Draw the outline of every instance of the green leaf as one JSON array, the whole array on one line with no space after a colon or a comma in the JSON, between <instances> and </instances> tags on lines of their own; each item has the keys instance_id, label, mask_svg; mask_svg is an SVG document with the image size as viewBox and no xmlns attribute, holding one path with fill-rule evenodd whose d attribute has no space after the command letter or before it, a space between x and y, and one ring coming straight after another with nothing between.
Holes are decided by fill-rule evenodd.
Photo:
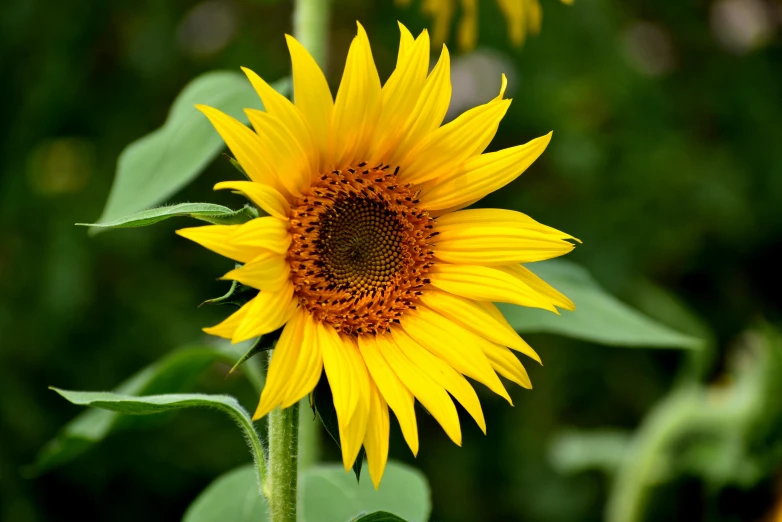
<instances>
[{"instance_id":1,"label":"green leaf","mask_svg":"<svg viewBox=\"0 0 782 522\"><path fill-rule=\"evenodd\" d=\"M299 507L300 517L305 522L328 522L349 520L363 513L372 513L378 511L390 512L410 522L426 522L429 518L431 507L430 492L427 480L421 472L401 463L388 461L379 490L375 490L371 482L367 480L357 484L355 480L346 473L341 465L322 465L311 468L301 475Z\"/></svg>"},{"instance_id":2,"label":"green leaf","mask_svg":"<svg viewBox=\"0 0 782 522\"><path fill-rule=\"evenodd\" d=\"M195 178L213 159L223 147L223 141L205 117L195 108L194 104L205 104L219 109L245 123L248 121L243 108L263 109L262 103L246 78L238 72L214 71L200 76L189 83L177 97L163 126L127 146L119 156L115 178L104 210L98 221L102 223L110 222L125 216L151 207L164 201ZM280 92L288 92L290 83L286 78L272 85Z\"/></svg>"},{"instance_id":3,"label":"green leaf","mask_svg":"<svg viewBox=\"0 0 782 522\"><path fill-rule=\"evenodd\" d=\"M258 488L256 472L251 465L246 465L223 474L214 481L204 490L188 508L181 522L262 522L268 520L266 501L258 492Z\"/></svg>"},{"instance_id":4,"label":"green leaf","mask_svg":"<svg viewBox=\"0 0 782 522\"><path fill-rule=\"evenodd\" d=\"M373 513L365 515L356 518L351 522L406 522L405 520L393 514L386 512L382 511L378 511Z\"/></svg>"},{"instance_id":5,"label":"green leaf","mask_svg":"<svg viewBox=\"0 0 782 522\"><path fill-rule=\"evenodd\" d=\"M525 265L550 284L570 298L577 305L574 312L563 311L561 316L543 310L504 304L498 305L511 325L519 332L548 332L602 344L620 346L674 348L700 348L703 344L702 340L676 331L644 315L618 300L603 290L584 268L562 259Z\"/></svg>"},{"instance_id":6,"label":"green leaf","mask_svg":"<svg viewBox=\"0 0 782 522\"><path fill-rule=\"evenodd\" d=\"M96 392L61 390L63 389L50 388L72 403L84 406L90 406L128 415L146 415L193 407L201 407L217 409L225 413L241 428L246 439L249 443L251 451L258 473L258 484L262 483L265 476L265 457L261 443L250 416L234 397L223 395L191 394L176 394L154 395L138 397L107 392Z\"/></svg>"},{"instance_id":7,"label":"green leaf","mask_svg":"<svg viewBox=\"0 0 782 522\"><path fill-rule=\"evenodd\" d=\"M384 477L377 492L368 480L359 486L339 465L317 465L301 472L299 479L298 520L302 522L328 522L353 520L394 522L404 520L411 522L423 522L428 520L431 509L430 492L426 478L418 471L406 465L390 461L387 465ZM227 473L218 478L200 494L187 510L182 522L265 521L266 507L263 499L251 493L257 491L257 479L251 465L245 465ZM367 518L384 514L387 518ZM388 513L398 513L397 517Z\"/></svg>"},{"instance_id":8,"label":"green leaf","mask_svg":"<svg viewBox=\"0 0 782 522\"><path fill-rule=\"evenodd\" d=\"M160 207L139 212L109 222L93 223L79 223L75 225L102 228L132 228L148 226L173 217L189 217L215 224L227 225L244 223L258 216L257 211L252 207L248 206L235 210L219 205L207 203L184 203Z\"/></svg>"},{"instance_id":9,"label":"green leaf","mask_svg":"<svg viewBox=\"0 0 782 522\"><path fill-rule=\"evenodd\" d=\"M116 392L125 395L152 395L161 393L186 391L191 388L198 376L217 361L232 365L242 348L237 345L222 349L214 347L187 347L174 351L162 359L138 372L116 388ZM102 440L114 429L126 428L138 423L140 419L120 418L117 413L103 410L87 410L77 416L62 428L58 435L41 449L34 464L25 469L28 474L37 475L70 461ZM245 371L253 383L261 378L254 367L247 367Z\"/></svg>"}]
</instances>

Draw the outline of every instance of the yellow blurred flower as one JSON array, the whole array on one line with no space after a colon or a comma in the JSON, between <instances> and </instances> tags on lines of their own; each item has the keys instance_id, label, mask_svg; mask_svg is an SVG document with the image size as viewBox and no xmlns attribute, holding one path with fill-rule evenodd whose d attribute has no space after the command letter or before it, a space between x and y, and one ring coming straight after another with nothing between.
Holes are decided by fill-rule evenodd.
<instances>
[{"instance_id":1,"label":"yellow blurred flower","mask_svg":"<svg viewBox=\"0 0 782 522\"><path fill-rule=\"evenodd\" d=\"M267 379L254 418L258 419L277 407L287 408L311 393L324 370L333 394L345 469L350 469L363 443L372 480L378 485L386 463L389 444L389 408L394 411L410 449L416 455L419 445L414 400L420 401L457 445L462 443L455 398L486 432L480 401L467 376L511 402L499 375L530 389L530 377L512 350L541 361L533 349L512 329L493 301L552 310L573 308L572 302L521 264L564 255L573 249L572 236L541 224L519 212L496 209L461 210L515 179L546 149L551 133L522 145L484 154L511 102L503 97L506 81L497 97L442 126L451 96L449 53L445 46L436 67L429 73L430 41L426 30L416 40L402 24L397 66L382 88L366 32L360 25L350 48L342 80L335 100L318 65L299 42L287 37L292 60L295 105L250 70L245 71L267 110L245 110L254 130L216 109L200 105L252 181L220 182L215 188L240 192L268 214L241 225L213 225L178 230L179 234L244 265L223 277L260 290L256 297L207 333L240 342L283 328L271 358Z\"/></svg>"},{"instance_id":2,"label":"yellow blurred flower","mask_svg":"<svg viewBox=\"0 0 782 522\"><path fill-rule=\"evenodd\" d=\"M443 44L448 38L457 3L461 4L461 17L458 22L457 39L460 50L470 50L475 47L477 40L478 14L478 0L422 0L421 8L424 13L434 19L432 43L436 46ZM515 47L523 44L528 34L535 35L539 33L542 19L542 11L539 0L497 0L498 5L507 23L507 29L511 42ZM410 0L396 0L398 5L409 5ZM565 4L571 5L574 0L559 0Z\"/></svg>"}]
</instances>

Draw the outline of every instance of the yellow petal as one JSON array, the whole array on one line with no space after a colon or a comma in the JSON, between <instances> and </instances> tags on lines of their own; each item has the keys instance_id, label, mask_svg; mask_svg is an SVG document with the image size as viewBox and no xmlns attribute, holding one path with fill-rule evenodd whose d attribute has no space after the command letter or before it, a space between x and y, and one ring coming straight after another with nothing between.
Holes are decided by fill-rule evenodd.
<instances>
[{"instance_id":1,"label":"yellow petal","mask_svg":"<svg viewBox=\"0 0 782 522\"><path fill-rule=\"evenodd\" d=\"M330 167L336 169L344 167L352 163L365 160L381 109L381 87L379 77L374 62L368 38L362 26L358 23L358 33L350 47L345 68L335 102L330 131L329 153L327 162Z\"/></svg>"},{"instance_id":2,"label":"yellow petal","mask_svg":"<svg viewBox=\"0 0 782 522\"><path fill-rule=\"evenodd\" d=\"M444 388L457 400L474 419L485 435L486 425L481 406L475 390L465 378L450 365L417 343L401 328L394 328L391 333L395 341L406 357L434 380L438 384Z\"/></svg>"},{"instance_id":3,"label":"yellow petal","mask_svg":"<svg viewBox=\"0 0 782 522\"><path fill-rule=\"evenodd\" d=\"M285 255L291 242L291 238L288 229L288 222L271 216L267 216L254 219L237 227L232 234L230 238L231 242L238 247L244 247L254 249L265 249L281 255Z\"/></svg>"},{"instance_id":4,"label":"yellow petal","mask_svg":"<svg viewBox=\"0 0 782 522\"><path fill-rule=\"evenodd\" d=\"M426 306L454 322L493 342L520 350L527 344L519 337L517 333L498 321L475 301L463 298L450 293L432 289L424 292L419 298Z\"/></svg>"},{"instance_id":5,"label":"yellow petal","mask_svg":"<svg viewBox=\"0 0 782 522\"><path fill-rule=\"evenodd\" d=\"M485 301L472 301L499 323L513 335L518 335L514 328L510 325L499 309L493 303ZM521 339L522 344L520 347L509 344L507 346L524 354L532 358L540 364L542 364L541 358L527 342Z\"/></svg>"},{"instance_id":6,"label":"yellow petal","mask_svg":"<svg viewBox=\"0 0 782 522\"><path fill-rule=\"evenodd\" d=\"M415 106L404 125L401 132L402 139L396 149L389 151L389 158L386 163L397 166L413 147L417 146L425 137L440 126L450 103L452 89L450 77L450 57L447 49L444 45L439 61L427 78L422 91L416 102Z\"/></svg>"},{"instance_id":7,"label":"yellow petal","mask_svg":"<svg viewBox=\"0 0 782 522\"><path fill-rule=\"evenodd\" d=\"M558 314L556 309L550 301L514 276L498 268L485 267L481 266L436 264L428 275L432 285L440 289L466 298L480 301L503 302L526 306L546 309Z\"/></svg>"},{"instance_id":8,"label":"yellow petal","mask_svg":"<svg viewBox=\"0 0 782 522\"><path fill-rule=\"evenodd\" d=\"M370 395L368 374L354 339L344 335L340 335L348 364L348 377L351 381L350 388L358 398L355 410L352 414L342 415L337 411L344 470L349 471L357 456L363 442L366 431L370 405ZM330 377L328 382L332 384Z\"/></svg>"},{"instance_id":9,"label":"yellow petal","mask_svg":"<svg viewBox=\"0 0 782 522\"><path fill-rule=\"evenodd\" d=\"M333 99L323 72L312 57L302 45L291 36L286 35L287 42L292 62L295 104L302 114L312 133L316 145L319 151L320 163L319 170L323 170L328 143L328 133L334 107Z\"/></svg>"},{"instance_id":10,"label":"yellow petal","mask_svg":"<svg viewBox=\"0 0 782 522\"><path fill-rule=\"evenodd\" d=\"M177 234L197 243L202 246L219 254L234 260L245 263L250 261L259 255L264 250L261 248L235 244L231 238L241 225L208 225L181 229L176 231Z\"/></svg>"},{"instance_id":11,"label":"yellow petal","mask_svg":"<svg viewBox=\"0 0 782 522\"><path fill-rule=\"evenodd\" d=\"M338 333L331 327L321 322L316 322L316 334L317 342L321 349L326 374L330 384L336 412L347 420L356 409L358 402L358 396L356 391L352 389L351 364L347 357L342 341Z\"/></svg>"},{"instance_id":12,"label":"yellow petal","mask_svg":"<svg viewBox=\"0 0 782 522\"><path fill-rule=\"evenodd\" d=\"M399 422L403 435L413 454L417 455L419 444L417 425L414 407L414 397L388 365L378 348L375 336L369 335L358 336L358 345L368 370L383 397L395 414Z\"/></svg>"},{"instance_id":13,"label":"yellow petal","mask_svg":"<svg viewBox=\"0 0 782 522\"><path fill-rule=\"evenodd\" d=\"M424 185L419 198L422 207L433 210L459 207L475 201L513 181L540 156L550 141L551 132L526 144L474 157L467 160L454 172L433 180Z\"/></svg>"},{"instance_id":14,"label":"yellow petal","mask_svg":"<svg viewBox=\"0 0 782 522\"><path fill-rule=\"evenodd\" d=\"M251 70L243 67L242 69L245 73L263 102L266 111L280 120L306 152L310 164L316 169L319 165L319 152L311 131L300 110L287 98L276 91L266 82Z\"/></svg>"},{"instance_id":15,"label":"yellow petal","mask_svg":"<svg viewBox=\"0 0 782 522\"><path fill-rule=\"evenodd\" d=\"M478 15L477 10L477 0L462 0L462 14L459 23L459 27L457 36L459 47L463 50L470 50L475 47L477 36Z\"/></svg>"},{"instance_id":16,"label":"yellow petal","mask_svg":"<svg viewBox=\"0 0 782 522\"><path fill-rule=\"evenodd\" d=\"M433 23L433 43L438 46L444 44L448 37L454 12L454 6L452 0L424 0L421 8L422 12L434 18Z\"/></svg>"},{"instance_id":17,"label":"yellow petal","mask_svg":"<svg viewBox=\"0 0 782 522\"><path fill-rule=\"evenodd\" d=\"M252 304L244 320L234 333L232 340L233 344L272 332L283 326L292 316L298 305L298 301L293 298L293 285L288 281L279 291L261 291L251 302Z\"/></svg>"},{"instance_id":18,"label":"yellow petal","mask_svg":"<svg viewBox=\"0 0 782 522\"><path fill-rule=\"evenodd\" d=\"M450 213L437 219L435 229L437 235L433 249L437 258L448 263L481 265L488 266L502 266L518 263L539 261L559 256L569 252L575 247L566 240L570 236L550 227L545 226L518 212L507 210L485 209L472 209Z\"/></svg>"},{"instance_id":19,"label":"yellow petal","mask_svg":"<svg viewBox=\"0 0 782 522\"><path fill-rule=\"evenodd\" d=\"M575 306L573 302L563 294L552 287L547 283L524 266L520 265L511 265L500 269L512 275L527 285L540 295L545 296L554 305L567 310L575 310Z\"/></svg>"},{"instance_id":20,"label":"yellow petal","mask_svg":"<svg viewBox=\"0 0 782 522\"><path fill-rule=\"evenodd\" d=\"M375 385L370 381L370 407L364 443L370 476L376 489L378 489L388 457L389 443L389 431L390 427L388 409L385 401Z\"/></svg>"},{"instance_id":21,"label":"yellow petal","mask_svg":"<svg viewBox=\"0 0 782 522\"><path fill-rule=\"evenodd\" d=\"M270 215L282 219L288 219L290 211L290 207L288 202L282 194L270 186L249 181L229 181L217 183L214 187L214 190L230 189L240 192L257 206Z\"/></svg>"},{"instance_id":22,"label":"yellow petal","mask_svg":"<svg viewBox=\"0 0 782 522\"><path fill-rule=\"evenodd\" d=\"M231 271L224 275L222 279L234 280L246 285L260 290L271 291L275 291L281 289L289 279L290 271L289 266L284 257L269 251L262 253L251 261L242 266Z\"/></svg>"},{"instance_id":23,"label":"yellow petal","mask_svg":"<svg viewBox=\"0 0 782 522\"><path fill-rule=\"evenodd\" d=\"M281 404L290 381L294 374L297 361L302 356L303 320L308 313L302 308L298 308L285 326L272 353L270 362L264 386L258 406L253 416L253 420L259 419Z\"/></svg>"},{"instance_id":24,"label":"yellow petal","mask_svg":"<svg viewBox=\"0 0 782 522\"><path fill-rule=\"evenodd\" d=\"M355 460L364 438L369 408L369 380L367 371L356 344L351 338L337 333L332 327L319 322L317 326L317 338L321 348L324 366L331 389L338 420L343 461L346 471L350 468Z\"/></svg>"},{"instance_id":25,"label":"yellow petal","mask_svg":"<svg viewBox=\"0 0 782 522\"><path fill-rule=\"evenodd\" d=\"M399 47L396 67L399 68L406 61L414 43L414 37L406 27L401 22L397 22L400 30L400 43Z\"/></svg>"},{"instance_id":26,"label":"yellow petal","mask_svg":"<svg viewBox=\"0 0 782 522\"><path fill-rule=\"evenodd\" d=\"M443 428L446 433L457 445L461 445L461 434L458 415L455 407L450 397L443 387L435 382L427 373L423 371L406 357L389 333L375 336L381 353L398 377L437 421Z\"/></svg>"},{"instance_id":27,"label":"yellow petal","mask_svg":"<svg viewBox=\"0 0 782 522\"><path fill-rule=\"evenodd\" d=\"M292 196L298 197L308 188L311 182L311 167L305 150L288 128L284 125L280 119L266 112L253 109L245 109L246 114L258 134L265 142L268 159L274 169L280 182Z\"/></svg>"},{"instance_id":28,"label":"yellow petal","mask_svg":"<svg viewBox=\"0 0 782 522\"><path fill-rule=\"evenodd\" d=\"M315 323L311 314L305 312L301 324L302 333L300 355L295 367L288 377L289 383L285 390L281 408L287 408L294 404L310 393L318 383L322 374L323 362L321 350L317 336Z\"/></svg>"},{"instance_id":29,"label":"yellow petal","mask_svg":"<svg viewBox=\"0 0 782 522\"><path fill-rule=\"evenodd\" d=\"M267 185L283 193L283 187L277 178L275 170L266 157L266 146L257 134L235 119L214 108L203 105L196 105L196 108L205 114L247 174L253 181Z\"/></svg>"},{"instance_id":30,"label":"yellow petal","mask_svg":"<svg viewBox=\"0 0 782 522\"><path fill-rule=\"evenodd\" d=\"M387 158L389 150L394 150L403 136L403 128L413 110L425 84L428 70L430 46L428 34L425 30L418 39L414 41L411 48L402 57L402 46L405 39L405 33L403 30L400 46L400 58L396 68L382 89L382 108L376 130L369 150L368 161L372 166L382 162Z\"/></svg>"},{"instance_id":31,"label":"yellow petal","mask_svg":"<svg viewBox=\"0 0 782 522\"><path fill-rule=\"evenodd\" d=\"M526 36L527 22L528 16L526 12L526 8L529 3L528 0L498 0L498 4L507 22L507 30L511 41L513 45L518 46L524 42Z\"/></svg>"},{"instance_id":32,"label":"yellow petal","mask_svg":"<svg viewBox=\"0 0 782 522\"><path fill-rule=\"evenodd\" d=\"M490 389L510 402L510 398L499 379L491 367L480 347L484 339L441 315L423 306L418 306L416 310L408 312L401 320L401 326L416 342L452 366L455 370L484 384Z\"/></svg>"},{"instance_id":33,"label":"yellow petal","mask_svg":"<svg viewBox=\"0 0 782 522\"><path fill-rule=\"evenodd\" d=\"M232 338L236 330L244 320L251 306L252 300L250 300L237 311L235 312L222 322L214 327L203 328L203 331L208 334L228 339Z\"/></svg>"},{"instance_id":34,"label":"yellow petal","mask_svg":"<svg viewBox=\"0 0 782 522\"><path fill-rule=\"evenodd\" d=\"M522 364L514 354L507 348L494 343L487 343L483 345L483 349L493 368L501 375L525 388L530 389L532 388L531 382L527 373Z\"/></svg>"},{"instance_id":35,"label":"yellow petal","mask_svg":"<svg viewBox=\"0 0 782 522\"><path fill-rule=\"evenodd\" d=\"M465 112L456 119L433 132L402 161L399 177L400 182L419 184L449 173L468 158L480 154L493 137L510 104L510 99L497 102L493 101Z\"/></svg>"},{"instance_id":36,"label":"yellow petal","mask_svg":"<svg viewBox=\"0 0 782 522\"><path fill-rule=\"evenodd\" d=\"M529 3L527 15L527 21L530 32L534 35L539 34L542 20L542 10L538 0L528 0ZM569 0L564 0L563 3L567 3Z\"/></svg>"}]
</instances>

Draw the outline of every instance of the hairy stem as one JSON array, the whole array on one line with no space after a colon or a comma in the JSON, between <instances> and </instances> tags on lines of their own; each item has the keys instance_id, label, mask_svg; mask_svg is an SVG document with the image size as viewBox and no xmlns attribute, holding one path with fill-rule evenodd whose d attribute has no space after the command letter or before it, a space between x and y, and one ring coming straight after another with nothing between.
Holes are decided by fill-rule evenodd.
<instances>
[{"instance_id":1,"label":"hairy stem","mask_svg":"<svg viewBox=\"0 0 782 522\"><path fill-rule=\"evenodd\" d=\"M268 458L269 466L264 492L269 506L270 520L274 522L296 522L296 502L298 467L298 433L299 407L298 403L284 410L278 408L269 413L268 420L269 454Z\"/></svg>"},{"instance_id":2,"label":"hairy stem","mask_svg":"<svg viewBox=\"0 0 782 522\"><path fill-rule=\"evenodd\" d=\"M278 407L268 415L268 473L262 489L267 501L271 522L296 522L299 445L299 403L283 410ZM293 18L293 32L298 41L307 49L324 70L326 63L330 0L295 0ZM315 443L315 437L304 437L306 442ZM314 451L304 451L305 456L312 456ZM271 361L272 352L268 352Z\"/></svg>"}]
</instances>

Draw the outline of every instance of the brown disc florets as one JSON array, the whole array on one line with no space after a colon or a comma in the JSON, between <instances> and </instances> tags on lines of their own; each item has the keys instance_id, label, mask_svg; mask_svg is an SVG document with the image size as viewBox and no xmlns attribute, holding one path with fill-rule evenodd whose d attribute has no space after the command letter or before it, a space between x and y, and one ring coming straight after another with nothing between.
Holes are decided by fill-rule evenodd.
<instances>
[{"instance_id":1,"label":"brown disc florets","mask_svg":"<svg viewBox=\"0 0 782 522\"><path fill-rule=\"evenodd\" d=\"M426 211L418 209L416 196L408 187L397 185L396 172L382 165L372 169L362 162L355 167L323 174L292 208L290 218L292 242L288 252L292 280L298 300L317 320L322 321L347 334L377 333L385 331L409 309L413 308L422 288L430 282L425 276L432 263L433 254L428 242L433 236L433 221Z\"/></svg>"}]
</instances>

